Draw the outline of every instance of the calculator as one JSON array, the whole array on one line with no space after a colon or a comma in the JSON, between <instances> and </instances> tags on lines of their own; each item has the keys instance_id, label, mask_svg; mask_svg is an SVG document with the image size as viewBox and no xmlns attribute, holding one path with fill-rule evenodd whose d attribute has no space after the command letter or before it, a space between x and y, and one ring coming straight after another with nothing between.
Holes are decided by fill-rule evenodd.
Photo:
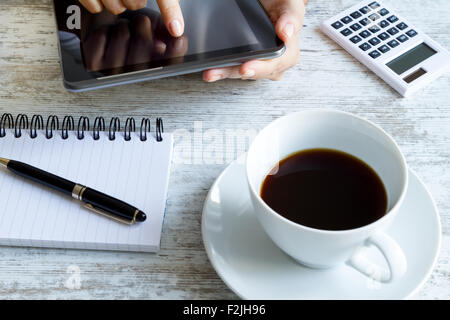
<instances>
[{"instance_id":1,"label":"calculator","mask_svg":"<svg viewBox=\"0 0 450 320\"><path fill-rule=\"evenodd\" d=\"M423 87L441 75L450 67L450 55L448 51L415 27L391 8L386 6L380 1L368 0L360 3L325 21L321 25L321 30L332 39L391 86L404 97Z\"/></svg>"}]
</instances>

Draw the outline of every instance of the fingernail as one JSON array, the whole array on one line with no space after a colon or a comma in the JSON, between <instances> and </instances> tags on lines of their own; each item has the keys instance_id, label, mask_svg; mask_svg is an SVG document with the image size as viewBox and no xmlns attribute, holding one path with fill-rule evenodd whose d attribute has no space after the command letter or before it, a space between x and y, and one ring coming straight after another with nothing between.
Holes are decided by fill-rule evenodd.
<instances>
[{"instance_id":1,"label":"fingernail","mask_svg":"<svg viewBox=\"0 0 450 320\"><path fill-rule=\"evenodd\" d=\"M163 42L159 40L156 40L155 43L156 50L157 52L162 54L163 53L166 51L167 45Z\"/></svg>"},{"instance_id":2,"label":"fingernail","mask_svg":"<svg viewBox=\"0 0 450 320\"><path fill-rule=\"evenodd\" d=\"M243 77L248 78L254 77L255 75L256 74L254 70L250 69L248 69L243 75Z\"/></svg>"},{"instance_id":3,"label":"fingernail","mask_svg":"<svg viewBox=\"0 0 450 320\"><path fill-rule=\"evenodd\" d=\"M176 41L174 47L176 51L180 51L182 49L184 45L184 41L183 37L181 37L175 40Z\"/></svg>"},{"instance_id":4,"label":"fingernail","mask_svg":"<svg viewBox=\"0 0 450 320\"><path fill-rule=\"evenodd\" d=\"M100 13L103 9L102 4L101 6L100 2L92 2L91 4L92 6L91 10L96 13Z\"/></svg>"},{"instance_id":5,"label":"fingernail","mask_svg":"<svg viewBox=\"0 0 450 320\"><path fill-rule=\"evenodd\" d=\"M294 27L293 24L289 23L285 26L284 31L284 32L287 38L289 38L293 35L294 31Z\"/></svg>"},{"instance_id":6,"label":"fingernail","mask_svg":"<svg viewBox=\"0 0 450 320\"><path fill-rule=\"evenodd\" d=\"M111 11L114 15L118 15L122 13L128 9L124 6L122 5L118 5L111 10Z\"/></svg>"},{"instance_id":7,"label":"fingernail","mask_svg":"<svg viewBox=\"0 0 450 320\"><path fill-rule=\"evenodd\" d=\"M178 37L182 35L182 30L181 23L177 20L173 20L170 24L169 26L172 33L174 35Z\"/></svg>"},{"instance_id":8,"label":"fingernail","mask_svg":"<svg viewBox=\"0 0 450 320\"><path fill-rule=\"evenodd\" d=\"M208 82L215 82L222 79L222 77L218 75L216 76L212 76L209 80Z\"/></svg>"},{"instance_id":9,"label":"fingernail","mask_svg":"<svg viewBox=\"0 0 450 320\"><path fill-rule=\"evenodd\" d=\"M208 82L214 82L220 80L224 78L224 74L220 72L214 72L209 79Z\"/></svg>"}]
</instances>

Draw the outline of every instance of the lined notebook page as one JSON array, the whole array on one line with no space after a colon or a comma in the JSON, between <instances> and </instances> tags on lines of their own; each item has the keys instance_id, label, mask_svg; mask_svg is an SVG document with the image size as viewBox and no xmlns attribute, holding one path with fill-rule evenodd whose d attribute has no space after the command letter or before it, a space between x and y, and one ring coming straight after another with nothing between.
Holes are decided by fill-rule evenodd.
<instances>
[{"instance_id":1,"label":"lined notebook page","mask_svg":"<svg viewBox=\"0 0 450 320\"><path fill-rule=\"evenodd\" d=\"M94 140L91 134L86 134L84 140L78 140L74 132L70 132L68 140L63 140L57 132L52 139L46 139L44 132L38 132L37 138L31 139L28 133L23 132L21 138L15 138L13 132L7 131L7 135L0 139L0 157L21 161L105 193L131 204L147 214L147 221L128 226L98 215L84 208L81 203L65 195L24 179L5 170L0 170L0 245L68 248L154 252L159 249L162 225L163 224L172 152L173 138L171 134L163 134L163 142L157 142L154 136L149 134L147 141L142 142L137 135L132 135L131 141L125 141L122 134L117 134L114 141L109 140L106 133L100 133L100 140Z\"/></svg>"}]
</instances>

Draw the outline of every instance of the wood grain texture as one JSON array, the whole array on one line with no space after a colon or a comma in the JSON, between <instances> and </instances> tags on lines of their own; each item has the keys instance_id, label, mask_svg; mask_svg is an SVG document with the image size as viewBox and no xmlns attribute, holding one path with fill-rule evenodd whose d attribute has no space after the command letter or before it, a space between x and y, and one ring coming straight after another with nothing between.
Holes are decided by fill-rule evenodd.
<instances>
[{"instance_id":1,"label":"wood grain texture","mask_svg":"<svg viewBox=\"0 0 450 320\"><path fill-rule=\"evenodd\" d=\"M351 1L329 0L310 0L301 39L302 61L278 82L265 81L249 82L229 80L211 84L204 83L199 74L178 77L80 94L67 93L62 85L51 0L1 0L0 5L0 112L55 115L119 116L123 119L129 116L163 116L167 131L183 129L193 132L195 120L202 125L203 130L216 129L223 133L227 129L258 130L278 117L299 110L330 108L352 112L378 123L397 140L410 165L428 186L438 205L443 229L443 243L437 265L430 278L415 298L421 299L450 299L450 75L445 75L424 90L404 100L382 81L319 31L319 23L356 2ZM158 299L167 298L212 299L237 298L218 277L208 260L204 250L200 230L202 205L209 187L227 164L194 164L201 150L196 149L181 163L175 164L170 181L169 196L160 254L148 254L0 247L0 298L16 299L20 298L35 299L45 298L64 299ZM424 1L420 0L389 1L400 13L449 50L450 6L447 0ZM80 289L68 289L65 285L71 275L71 265L80 269ZM179 151L187 141L178 141L176 145ZM246 145L241 145L238 152L245 152Z\"/></svg>"}]
</instances>

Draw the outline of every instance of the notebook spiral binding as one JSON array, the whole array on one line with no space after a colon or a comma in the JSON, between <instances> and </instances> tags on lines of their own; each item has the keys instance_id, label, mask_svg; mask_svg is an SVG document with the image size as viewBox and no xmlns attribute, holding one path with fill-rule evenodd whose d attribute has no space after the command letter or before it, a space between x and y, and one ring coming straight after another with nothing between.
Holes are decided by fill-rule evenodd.
<instances>
[{"instance_id":1,"label":"notebook spiral binding","mask_svg":"<svg viewBox=\"0 0 450 320\"><path fill-rule=\"evenodd\" d=\"M33 115L30 122L27 114L19 114L14 118L12 114L8 113L3 113L0 119L0 138L6 137L6 129L12 129L15 138L20 138L24 132L29 131L29 135L31 139L35 139L38 134L38 130L43 130L47 139L53 138L55 132L61 131L61 139L66 140L69 136L69 131L76 131L76 135L77 139L81 140L85 138L85 134L91 130L90 121L89 117L81 116L78 120L76 128L73 116L65 116L62 121L61 126L58 116L54 115L49 115L44 125L44 118L40 115ZM113 117L110 122L108 130L106 127L106 123L104 118L100 116L95 118L92 128L92 136L94 140L100 140L100 132L108 132L108 140L116 140L116 133L121 132L121 123L119 117ZM125 142L132 140L132 133L136 131L136 121L132 116L126 119L123 129ZM147 133L151 133L151 119L144 117L141 122L139 137L142 142L147 140ZM163 141L162 134L164 131L162 118L157 118L155 133L157 142Z\"/></svg>"}]
</instances>

